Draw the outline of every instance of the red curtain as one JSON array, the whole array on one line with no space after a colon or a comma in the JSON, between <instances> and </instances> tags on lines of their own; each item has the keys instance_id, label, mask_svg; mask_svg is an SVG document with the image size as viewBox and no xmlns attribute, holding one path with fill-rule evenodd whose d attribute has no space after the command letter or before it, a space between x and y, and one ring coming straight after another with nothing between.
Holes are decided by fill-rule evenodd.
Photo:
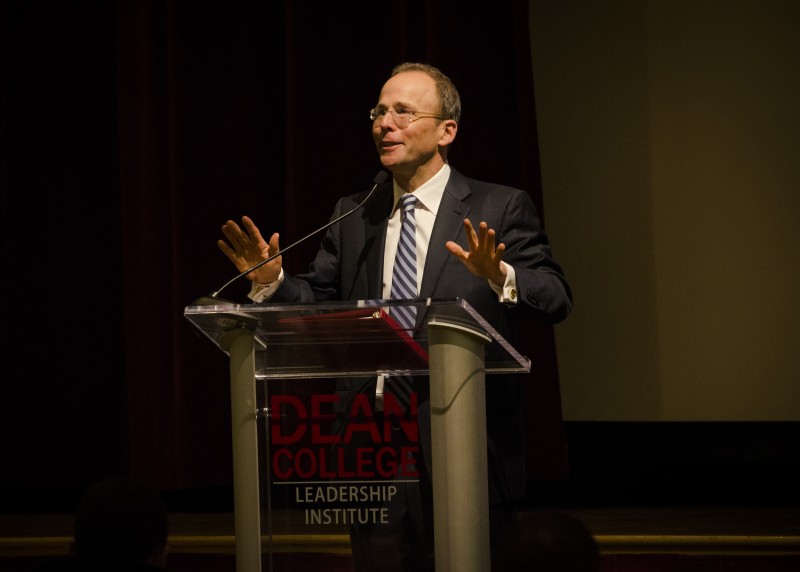
<instances>
[{"instance_id":1,"label":"red curtain","mask_svg":"<svg viewBox=\"0 0 800 572\"><path fill-rule=\"evenodd\" d=\"M529 189L543 217L526 1L502 0L466 10L460 2L402 1L361 8L346 3L282 2L201 3L121 0L115 3L59 3L42 12L29 2L2 6L1 156L6 308L5 384L3 444L16 462L1 475L6 486L81 487L108 474L128 471L167 489L229 484L231 477L228 365L225 356L196 334L181 312L195 298L215 290L236 273L215 245L225 220L250 214L263 229L280 232L285 245L326 223L338 196L368 187L379 166L371 140L367 115L393 65L411 59L435 64L449 75L461 91L464 113L450 163L470 176ZM520 350L534 361L526 393L531 479L564 479L567 467L552 327L532 324ZM317 245L312 239L283 260L290 272L304 270ZM247 284L235 283L224 294L243 301Z\"/></svg>"}]
</instances>

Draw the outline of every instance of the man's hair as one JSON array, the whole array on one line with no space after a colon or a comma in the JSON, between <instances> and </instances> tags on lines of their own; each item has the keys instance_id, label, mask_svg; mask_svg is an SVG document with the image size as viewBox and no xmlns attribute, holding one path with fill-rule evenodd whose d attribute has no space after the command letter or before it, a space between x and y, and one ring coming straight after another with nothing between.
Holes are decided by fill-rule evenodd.
<instances>
[{"instance_id":1,"label":"man's hair","mask_svg":"<svg viewBox=\"0 0 800 572\"><path fill-rule=\"evenodd\" d=\"M157 491L144 483L129 477L113 477L100 482L91 487L79 502L75 517L75 554L80 557L107 557L138 562L146 562L166 547L168 534L168 516L162 499Z\"/></svg>"},{"instance_id":2,"label":"man's hair","mask_svg":"<svg viewBox=\"0 0 800 572\"><path fill-rule=\"evenodd\" d=\"M415 62L405 62L395 67L392 71L391 76L406 72L415 71L423 72L429 76L434 80L439 98L441 107L439 114L445 118L455 120L458 124L461 114L461 102L459 93L453 82L443 73L437 68L427 64Z\"/></svg>"}]
</instances>

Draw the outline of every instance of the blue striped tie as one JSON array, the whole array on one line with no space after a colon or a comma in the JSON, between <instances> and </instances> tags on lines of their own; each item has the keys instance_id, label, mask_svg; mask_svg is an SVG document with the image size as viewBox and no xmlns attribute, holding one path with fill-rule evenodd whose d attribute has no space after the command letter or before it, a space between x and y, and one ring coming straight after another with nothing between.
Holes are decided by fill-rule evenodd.
<instances>
[{"instance_id":1,"label":"blue striped tie","mask_svg":"<svg viewBox=\"0 0 800 572\"><path fill-rule=\"evenodd\" d=\"M417 268L415 207L417 199L413 194L406 194L401 198L402 220L401 229L392 277L391 294L391 299L396 300L417 298ZM395 376L390 378L388 386L405 410L408 410L413 389L411 376ZM412 335L416 319L416 306L394 306L391 311L392 315L397 323Z\"/></svg>"}]
</instances>

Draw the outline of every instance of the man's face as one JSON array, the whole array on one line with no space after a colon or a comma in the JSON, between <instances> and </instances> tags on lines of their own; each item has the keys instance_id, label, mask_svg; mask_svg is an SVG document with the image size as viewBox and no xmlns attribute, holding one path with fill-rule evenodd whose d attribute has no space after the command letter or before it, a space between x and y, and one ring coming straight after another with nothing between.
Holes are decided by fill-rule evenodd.
<instances>
[{"instance_id":1,"label":"man's face","mask_svg":"<svg viewBox=\"0 0 800 572\"><path fill-rule=\"evenodd\" d=\"M376 108L383 112L373 122L372 133L382 165L394 173L410 176L420 167L438 158L438 148L445 132L444 122L426 115L439 115L441 110L434 80L424 73L416 71L409 71L393 76L384 84ZM415 117L409 125L402 129L398 127L394 114L414 111L424 117Z\"/></svg>"}]
</instances>

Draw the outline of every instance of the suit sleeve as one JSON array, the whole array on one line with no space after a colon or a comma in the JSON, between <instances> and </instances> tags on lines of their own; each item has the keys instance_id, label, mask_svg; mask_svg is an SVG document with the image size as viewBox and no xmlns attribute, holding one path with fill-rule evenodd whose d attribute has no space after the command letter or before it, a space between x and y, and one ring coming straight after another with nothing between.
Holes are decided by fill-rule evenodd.
<instances>
[{"instance_id":1,"label":"suit sleeve","mask_svg":"<svg viewBox=\"0 0 800 572\"><path fill-rule=\"evenodd\" d=\"M341 260L341 232L342 224L337 223L326 230L319 249L307 272L293 276L286 276L283 283L270 300L276 302L285 302L308 303L319 301L325 301L338 300L340 295L339 280ZM343 211L343 203L345 199L340 199L337 203L333 213L329 220L339 217Z\"/></svg>"},{"instance_id":2,"label":"suit sleeve","mask_svg":"<svg viewBox=\"0 0 800 572\"><path fill-rule=\"evenodd\" d=\"M572 294L563 270L553 257L548 238L541 225L537 211L529 195L521 190L515 190L508 197L500 226L496 230L499 241L505 243L506 251L503 260L515 269L518 292L518 304L538 318L550 323L558 323L565 319L572 309Z\"/></svg>"}]
</instances>

